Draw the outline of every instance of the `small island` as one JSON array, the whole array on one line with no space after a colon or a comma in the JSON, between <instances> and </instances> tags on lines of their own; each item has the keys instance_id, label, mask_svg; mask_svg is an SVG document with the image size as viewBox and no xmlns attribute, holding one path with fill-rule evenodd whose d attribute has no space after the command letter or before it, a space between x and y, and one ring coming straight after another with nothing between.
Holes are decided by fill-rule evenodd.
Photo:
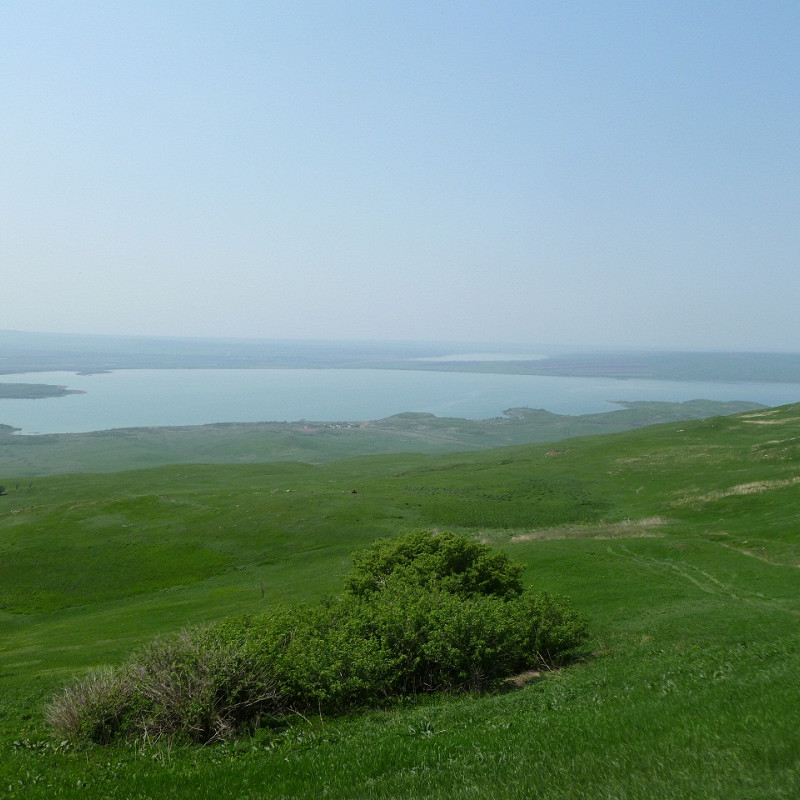
<instances>
[{"instance_id":1,"label":"small island","mask_svg":"<svg viewBox=\"0 0 800 800\"><path fill-rule=\"evenodd\" d=\"M38 399L56 397L60 397L72 394L84 394L83 390L73 390L61 385L43 384L13 383L4 383L0 382L0 399Z\"/></svg>"}]
</instances>

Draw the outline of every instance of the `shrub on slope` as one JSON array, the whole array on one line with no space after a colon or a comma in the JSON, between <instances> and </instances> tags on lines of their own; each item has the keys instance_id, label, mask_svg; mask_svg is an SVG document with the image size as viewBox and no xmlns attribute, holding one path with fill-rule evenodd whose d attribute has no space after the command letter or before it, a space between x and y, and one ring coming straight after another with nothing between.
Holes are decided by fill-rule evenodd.
<instances>
[{"instance_id":1,"label":"shrub on slope","mask_svg":"<svg viewBox=\"0 0 800 800\"><path fill-rule=\"evenodd\" d=\"M518 670L558 664L586 638L585 621L562 599L521 589L521 567L488 547L456 535L417 532L389 542L379 541L357 556L343 596L316 604L276 608L258 617L230 620L151 643L115 671L85 678L56 697L47 711L51 725L64 737L105 743L120 735L139 738L178 736L204 743L226 738L267 718L309 710L334 713L383 703L392 698L441 691L487 690Z\"/></svg>"},{"instance_id":2,"label":"shrub on slope","mask_svg":"<svg viewBox=\"0 0 800 800\"><path fill-rule=\"evenodd\" d=\"M196 742L209 742L228 737L242 726L265 714L279 714L285 711L276 683L271 650L261 648L251 619L240 618L225 621L209 627L183 631L171 637L155 640L133 654L127 663L115 669L93 672L58 695L47 709L47 719L55 730L71 739L108 743L121 734L144 739L178 735Z\"/></svg>"},{"instance_id":3,"label":"shrub on slope","mask_svg":"<svg viewBox=\"0 0 800 800\"><path fill-rule=\"evenodd\" d=\"M491 595L508 598L520 594L522 590L521 576L524 566L512 561L503 553L493 551L488 546L451 532L432 533L428 531L416 531L394 540L378 540L354 555L353 567L346 581L346 591L360 597L366 597L380 591L391 578L421 588L436 588L465 597L480 595Z\"/></svg>"}]
</instances>

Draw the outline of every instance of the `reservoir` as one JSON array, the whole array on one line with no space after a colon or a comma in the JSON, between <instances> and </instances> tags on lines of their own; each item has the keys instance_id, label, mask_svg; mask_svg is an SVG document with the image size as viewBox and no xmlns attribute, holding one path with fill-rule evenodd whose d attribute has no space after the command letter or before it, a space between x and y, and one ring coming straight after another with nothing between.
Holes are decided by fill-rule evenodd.
<instances>
[{"instance_id":1,"label":"reservoir","mask_svg":"<svg viewBox=\"0 0 800 800\"><path fill-rule=\"evenodd\" d=\"M772 406L800 401L800 383L737 383L562 377L400 370L352 369L140 369L90 375L60 372L0 375L1 382L58 384L84 393L37 400L0 400L0 423L20 428L24 434L83 432L127 427L178 426L223 422L320 421L357 421L378 419L402 412L428 412L438 416L483 419L501 416L504 410L516 407L542 408L555 413L574 415L615 410L614 401L660 400L679 401L698 399L750 401Z\"/></svg>"}]
</instances>

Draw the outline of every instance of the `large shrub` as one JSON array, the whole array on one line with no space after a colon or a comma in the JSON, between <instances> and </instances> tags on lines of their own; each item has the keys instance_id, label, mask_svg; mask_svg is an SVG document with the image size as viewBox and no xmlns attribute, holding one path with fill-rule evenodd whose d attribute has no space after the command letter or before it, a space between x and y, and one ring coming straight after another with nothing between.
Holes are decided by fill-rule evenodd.
<instances>
[{"instance_id":1,"label":"large shrub","mask_svg":"<svg viewBox=\"0 0 800 800\"><path fill-rule=\"evenodd\" d=\"M64 737L105 743L120 734L140 738L177 736L204 743L226 738L264 718L308 710L331 713L384 703L389 699L436 691L488 690L516 671L559 664L586 638L586 622L561 598L521 589L521 566L483 545L453 534L417 532L393 541L380 541L358 554L343 596L315 604L277 607L258 617L231 620L150 643L116 671L92 675L68 688L51 703L48 713L51 724Z\"/></svg>"}]
</instances>

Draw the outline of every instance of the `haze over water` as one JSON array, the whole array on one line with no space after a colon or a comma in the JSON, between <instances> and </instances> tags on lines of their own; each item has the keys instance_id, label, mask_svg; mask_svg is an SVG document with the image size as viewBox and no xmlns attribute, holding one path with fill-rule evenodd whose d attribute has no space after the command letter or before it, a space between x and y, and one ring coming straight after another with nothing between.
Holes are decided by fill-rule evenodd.
<instances>
[{"instance_id":1,"label":"haze over water","mask_svg":"<svg viewBox=\"0 0 800 800\"><path fill-rule=\"evenodd\" d=\"M227 369L221 370L185 369L153 370L141 369L86 376L63 372L4 375L3 382L59 384L85 393L56 398L0 401L0 423L20 428L26 434L81 432L127 427L195 425L222 422L296 421L360 421L381 418L402 412L426 412L442 416L484 419L500 416L504 410L516 407L543 408L554 413L575 415L615 410L614 401L658 400L683 401L694 399L746 400L772 406L798 401L799 384L775 383L680 382L630 379L586 378L354 369Z\"/></svg>"}]
</instances>

